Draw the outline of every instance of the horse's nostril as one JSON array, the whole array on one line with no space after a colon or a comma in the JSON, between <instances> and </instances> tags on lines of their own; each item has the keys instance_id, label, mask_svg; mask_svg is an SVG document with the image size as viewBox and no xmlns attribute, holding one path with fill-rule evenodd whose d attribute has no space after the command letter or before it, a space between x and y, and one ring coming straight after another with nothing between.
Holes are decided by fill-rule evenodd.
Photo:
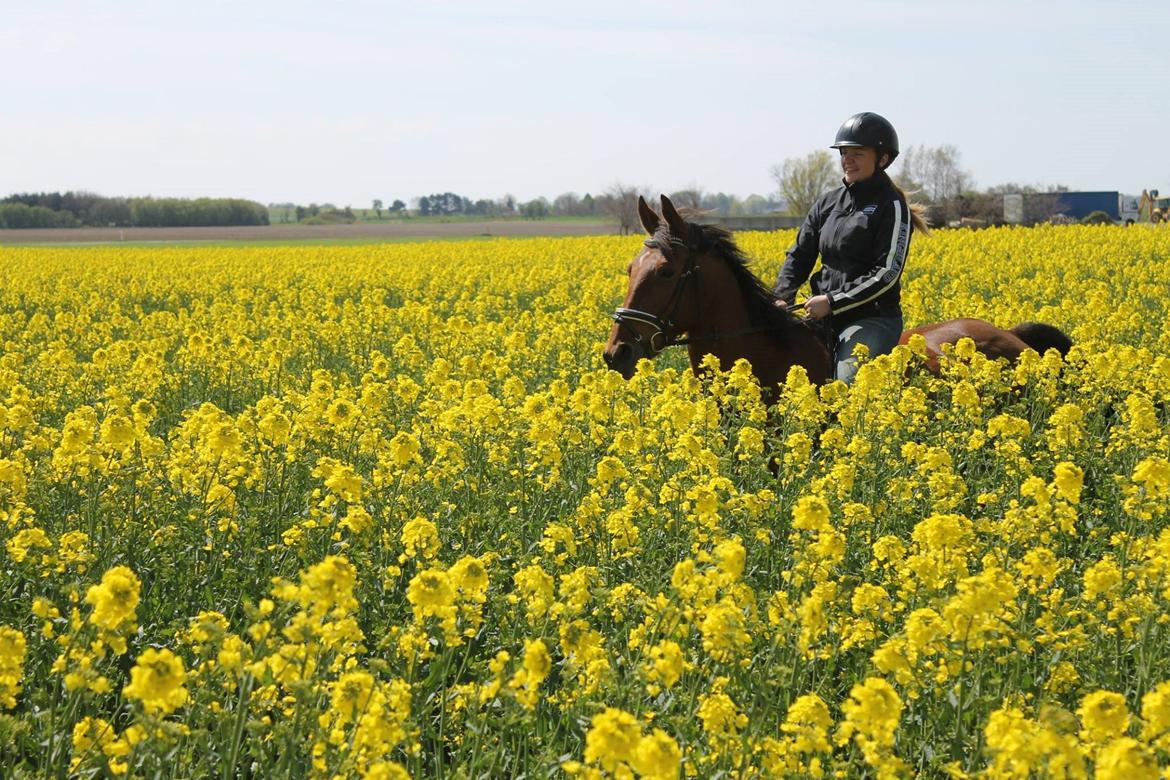
<instances>
[{"instance_id":1,"label":"horse's nostril","mask_svg":"<svg viewBox=\"0 0 1170 780\"><path fill-rule=\"evenodd\" d=\"M603 357L606 364L611 370L624 371L625 366L630 360L632 353L630 345L623 342L608 350L603 353Z\"/></svg>"}]
</instances>

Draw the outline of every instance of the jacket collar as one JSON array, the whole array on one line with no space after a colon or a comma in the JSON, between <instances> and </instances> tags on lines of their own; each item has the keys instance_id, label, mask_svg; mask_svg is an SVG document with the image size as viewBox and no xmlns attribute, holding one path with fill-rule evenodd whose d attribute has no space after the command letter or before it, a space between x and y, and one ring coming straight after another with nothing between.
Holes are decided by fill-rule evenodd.
<instances>
[{"instance_id":1,"label":"jacket collar","mask_svg":"<svg viewBox=\"0 0 1170 780\"><path fill-rule=\"evenodd\" d=\"M851 195L855 198L866 198L874 195L883 189L888 179L888 177L885 171L878 171L872 176L860 181L848 185L843 178L842 182Z\"/></svg>"}]
</instances>

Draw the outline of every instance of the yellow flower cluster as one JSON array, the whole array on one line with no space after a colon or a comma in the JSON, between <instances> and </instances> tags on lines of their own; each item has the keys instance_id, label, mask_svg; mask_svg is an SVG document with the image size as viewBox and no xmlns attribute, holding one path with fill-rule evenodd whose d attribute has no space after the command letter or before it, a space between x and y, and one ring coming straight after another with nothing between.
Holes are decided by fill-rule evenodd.
<instances>
[{"instance_id":1,"label":"yellow flower cluster","mask_svg":"<svg viewBox=\"0 0 1170 780\"><path fill-rule=\"evenodd\" d=\"M7 626L0 626L0 707L12 709L16 706L16 696L20 693L24 662L27 651L27 641L22 633Z\"/></svg>"},{"instance_id":2,"label":"yellow flower cluster","mask_svg":"<svg viewBox=\"0 0 1170 780\"><path fill-rule=\"evenodd\" d=\"M510 777L569 773L588 778L750 776L1152 777L1170 767L1170 231L1101 227L944 231L915 244L902 294L908 324L972 315L1005 327L1027 320L1055 323L1076 342L1068 356L1027 352L1014 365L986 360L969 341L946 350L937 376L925 371L919 341L863 363L853 385L814 386L795 368L769 408L746 363L694 376L681 349L640 365L629 382L605 369L600 354L638 237L335 246L0 248L0 533L5 560L0 618L0 776ZM737 235L763 280L773 279L792 233Z\"/></svg>"},{"instance_id":3,"label":"yellow flower cluster","mask_svg":"<svg viewBox=\"0 0 1170 780\"><path fill-rule=\"evenodd\" d=\"M609 777L645 778L649 780L672 780L678 777L681 763L681 751L676 741L662 729L654 728L648 733L644 733L643 725L631 713L610 707L592 718L590 727L586 735L585 759L588 765L584 766L574 760L561 765L567 774L593 780Z\"/></svg>"},{"instance_id":4,"label":"yellow flower cluster","mask_svg":"<svg viewBox=\"0 0 1170 780\"><path fill-rule=\"evenodd\" d=\"M189 692L183 687L187 677L182 660L167 649L157 650L149 648L139 657L131 671L131 683L124 688L123 692L128 698L139 701L146 712L153 713L169 714L186 702Z\"/></svg>"}]
</instances>

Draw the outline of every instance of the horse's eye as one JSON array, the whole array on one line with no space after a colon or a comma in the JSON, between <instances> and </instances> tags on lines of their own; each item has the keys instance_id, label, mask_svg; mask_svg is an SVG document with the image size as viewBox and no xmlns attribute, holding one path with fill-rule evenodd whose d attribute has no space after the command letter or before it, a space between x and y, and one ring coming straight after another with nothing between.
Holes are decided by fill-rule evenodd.
<instances>
[{"instance_id":1,"label":"horse's eye","mask_svg":"<svg viewBox=\"0 0 1170 780\"><path fill-rule=\"evenodd\" d=\"M657 269L657 275L662 278L671 278L674 274L674 269L669 266L663 266Z\"/></svg>"}]
</instances>

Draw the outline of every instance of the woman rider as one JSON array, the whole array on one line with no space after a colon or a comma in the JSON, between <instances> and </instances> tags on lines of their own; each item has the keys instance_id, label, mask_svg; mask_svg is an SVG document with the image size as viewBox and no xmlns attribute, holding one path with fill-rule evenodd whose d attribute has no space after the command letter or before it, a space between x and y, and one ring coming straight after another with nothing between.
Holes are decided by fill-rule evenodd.
<instances>
[{"instance_id":1,"label":"woman rider","mask_svg":"<svg viewBox=\"0 0 1170 780\"><path fill-rule=\"evenodd\" d=\"M900 280L909 248L912 226L929 233L919 211L909 205L905 194L884 172L899 154L898 138L892 125L881 116L867 111L850 117L839 129L831 148L839 149L844 185L821 196L809 211L773 288L783 308L793 304L798 289L809 277L819 253L822 268L810 278L812 294L803 304L810 319L824 321L832 335L830 349L835 378L851 383L858 368L852 352L856 344L865 344L871 357L890 352L897 343L904 327L900 301Z\"/></svg>"}]
</instances>

